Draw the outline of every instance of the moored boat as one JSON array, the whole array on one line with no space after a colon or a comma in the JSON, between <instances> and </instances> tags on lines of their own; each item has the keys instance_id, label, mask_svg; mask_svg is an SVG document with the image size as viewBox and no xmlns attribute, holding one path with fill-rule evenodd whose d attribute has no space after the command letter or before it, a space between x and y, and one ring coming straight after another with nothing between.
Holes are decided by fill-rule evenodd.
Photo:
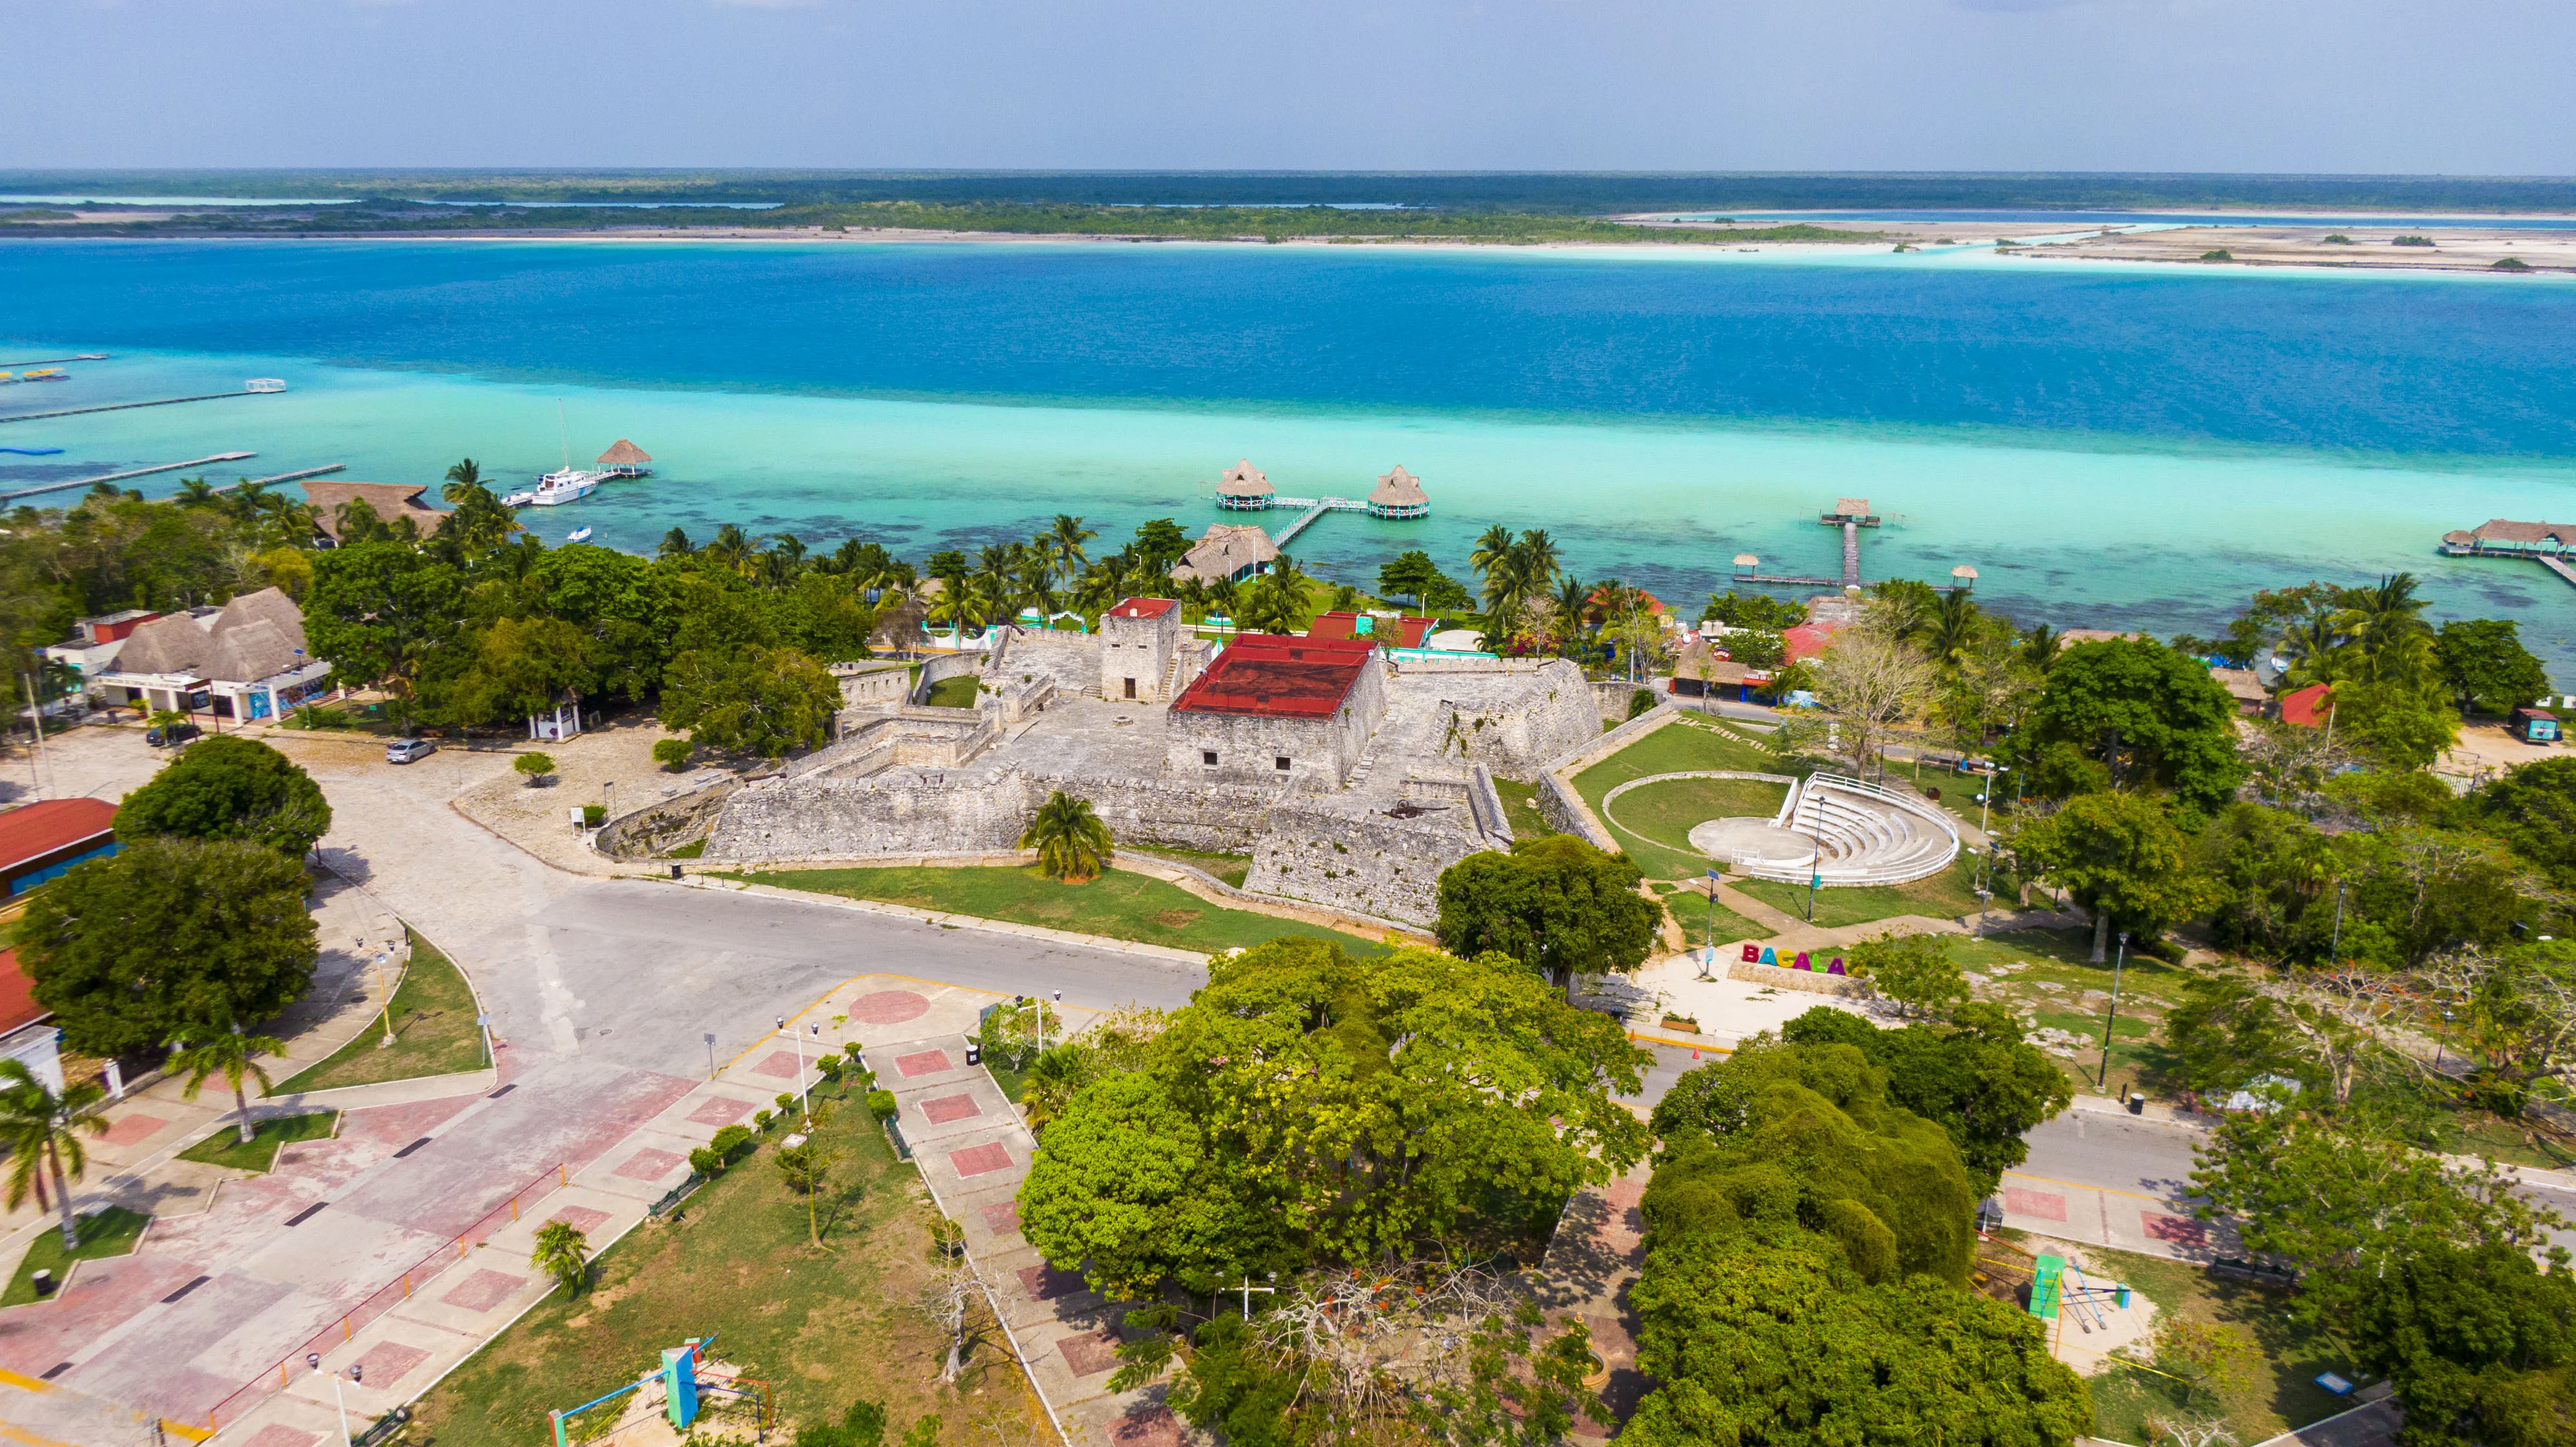
<instances>
[{"instance_id":1,"label":"moored boat","mask_svg":"<svg viewBox=\"0 0 2576 1447\"><path fill-rule=\"evenodd\" d=\"M593 530L588 524L575 529L567 535L566 542L576 544L588 541L593 534Z\"/></svg>"}]
</instances>

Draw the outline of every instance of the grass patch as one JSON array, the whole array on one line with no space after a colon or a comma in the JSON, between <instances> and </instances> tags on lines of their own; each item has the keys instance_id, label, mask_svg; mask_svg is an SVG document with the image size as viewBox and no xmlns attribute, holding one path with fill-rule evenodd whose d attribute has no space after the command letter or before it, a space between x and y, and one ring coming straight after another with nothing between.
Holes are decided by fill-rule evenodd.
<instances>
[{"instance_id":1,"label":"grass patch","mask_svg":"<svg viewBox=\"0 0 2576 1447\"><path fill-rule=\"evenodd\" d=\"M151 1219L149 1215L110 1205L97 1213L77 1216L75 1230L79 1245L66 1253L59 1232L58 1217L48 1217L46 1228L33 1238L5 1293L0 1293L0 1307L29 1304L39 1300L33 1285L33 1273L40 1268L51 1271L58 1295L72 1261L122 1256L131 1252Z\"/></svg>"},{"instance_id":2,"label":"grass patch","mask_svg":"<svg viewBox=\"0 0 2576 1447\"><path fill-rule=\"evenodd\" d=\"M1708 897L1693 893L1675 893L1666 900L1667 908L1681 927L1687 942L1693 949L1711 944L1712 916ZM1773 939L1774 931L1733 911L1720 902L1714 909L1714 942L1721 945L1748 940Z\"/></svg>"},{"instance_id":3,"label":"grass patch","mask_svg":"<svg viewBox=\"0 0 2576 1447\"><path fill-rule=\"evenodd\" d=\"M1718 723L1682 717L1583 771L1572 780L1577 792L1649 878L1693 878L1703 873L1707 861L1687 845L1687 823L1672 844L1636 833L1606 819L1601 800L1613 787L1657 774L1704 770L1726 770L1801 775L1811 771L1809 766L1791 764L1751 737ZM1622 818L1628 817L1631 796L1620 801ZM1702 815L1690 821L1693 825L1710 816ZM1640 790L1639 794L1656 794L1658 790ZM1714 784L1728 781L1696 781Z\"/></svg>"},{"instance_id":4,"label":"grass patch","mask_svg":"<svg viewBox=\"0 0 2576 1447\"><path fill-rule=\"evenodd\" d=\"M934 682L923 699L928 706L970 709L976 707L979 684L978 676L972 674L962 674Z\"/></svg>"},{"instance_id":5,"label":"grass patch","mask_svg":"<svg viewBox=\"0 0 2576 1447\"><path fill-rule=\"evenodd\" d=\"M684 859L696 859L702 857L708 840L702 837L689 843L670 850L664 857L677 860Z\"/></svg>"},{"instance_id":6,"label":"grass patch","mask_svg":"<svg viewBox=\"0 0 2576 1447\"><path fill-rule=\"evenodd\" d=\"M1505 806L1506 814L1516 839L1525 840L1545 837L1558 832L1547 823L1536 805L1537 785L1496 778L1493 783Z\"/></svg>"},{"instance_id":7,"label":"grass patch","mask_svg":"<svg viewBox=\"0 0 2576 1447\"><path fill-rule=\"evenodd\" d=\"M1964 970L1986 977L1978 996L2006 1005L2033 1027L2060 1029L2088 1041L2073 1062L2058 1056L2061 1068L2082 1079L2089 1090L2100 1066L2099 1042L2108 1010L2114 963L2090 964L2091 930L2083 928L2025 930L1954 941L1951 953ZM2115 1095L2122 1081L2169 1099L2176 1087L2167 1074L2172 1059L2161 1037L2164 1016L2180 1002L2194 971L2132 952L2119 972L2120 1006L2112 1044L2107 1089Z\"/></svg>"},{"instance_id":8,"label":"grass patch","mask_svg":"<svg viewBox=\"0 0 2576 1447\"><path fill-rule=\"evenodd\" d=\"M2150 1373L2113 1367L2090 1379L2097 1436L2136 1444L2152 1440L2149 1417L2223 1414L2241 1442L2259 1442L2350 1408L2355 1402L2326 1392L2312 1378L2330 1370L2357 1382L2365 1379L2322 1333L2302 1331L2286 1319L2285 1298L2275 1290L2222 1277L2194 1264L2088 1246L2082 1249L2092 1275L2108 1274L2150 1298L2164 1315L2216 1327L2237 1347L2234 1378L2194 1388L2186 1412L2185 1385Z\"/></svg>"},{"instance_id":9,"label":"grass patch","mask_svg":"<svg viewBox=\"0 0 2576 1447\"><path fill-rule=\"evenodd\" d=\"M1974 913L1978 903L1973 890L1976 877L1976 862L1964 855L1943 872L1904 885L1826 888L1815 891L1815 923L1825 928L1864 923L1906 915L1948 918ZM1749 880L1736 886L1749 896L1804 919L1809 891L1804 885L1779 881Z\"/></svg>"},{"instance_id":10,"label":"grass patch","mask_svg":"<svg viewBox=\"0 0 2576 1447\"><path fill-rule=\"evenodd\" d=\"M752 883L873 900L1210 953L1290 935L1333 941L1354 955L1377 955L1384 946L1355 936L1265 914L1217 907L1165 881L1114 868L1089 884L1073 885L1050 879L1032 867L889 867L779 871L726 875Z\"/></svg>"},{"instance_id":11,"label":"grass patch","mask_svg":"<svg viewBox=\"0 0 2576 1447\"><path fill-rule=\"evenodd\" d=\"M1122 847L1119 852L1140 854L1189 865L1209 874L1238 889L1244 887L1252 862L1251 855L1195 851L1157 846L1150 848L1129 849Z\"/></svg>"},{"instance_id":12,"label":"grass patch","mask_svg":"<svg viewBox=\"0 0 2576 1447\"><path fill-rule=\"evenodd\" d=\"M1786 797L1786 786L1755 780L1733 779L1681 779L1646 785L1621 796L1612 807L1616 818L1607 822L1622 834L1641 838L1692 859L1704 857L1689 842L1689 830L1711 819L1737 817L1772 817Z\"/></svg>"},{"instance_id":13,"label":"grass patch","mask_svg":"<svg viewBox=\"0 0 2576 1447\"><path fill-rule=\"evenodd\" d=\"M810 1246L806 1203L786 1187L774 1165L777 1131L687 1201L674 1222L642 1225L598 1258L589 1290L550 1295L419 1401L414 1437L450 1447L520 1447L548 1433L547 1411L590 1400L657 1364L659 1351L692 1336L717 1335L714 1356L769 1384L785 1422L773 1440L785 1441L798 1426L838 1421L852 1400L865 1396L888 1406L890 1444L923 1416L945 1417L944 1442L978 1441L976 1422L996 1414L1023 1440L1044 1423L998 1326L987 1315L973 1321L964 1377L954 1390L936 1383L945 1342L909 1305L929 1275L931 1207L916 1170L894 1161L890 1146L862 1103L831 1088L815 1093L832 1107L812 1137L837 1157L820 1204L823 1247ZM492 1268L523 1273L526 1261L495 1255Z\"/></svg>"},{"instance_id":14,"label":"grass patch","mask_svg":"<svg viewBox=\"0 0 2576 1447\"><path fill-rule=\"evenodd\" d=\"M284 1144L330 1137L339 1113L331 1109L257 1121L251 1142L240 1142L237 1128L229 1119L212 1135L180 1153L180 1159L262 1174L272 1169L277 1152Z\"/></svg>"},{"instance_id":15,"label":"grass patch","mask_svg":"<svg viewBox=\"0 0 2576 1447\"><path fill-rule=\"evenodd\" d=\"M382 1026L375 1022L327 1058L276 1085L270 1094L284 1094L476 1070L487 1065L473 994L456 966L415 932L410 932L411 963L392 999L391 1014L397 1044L381 1049Z\"/></svg>"}]
</instances>

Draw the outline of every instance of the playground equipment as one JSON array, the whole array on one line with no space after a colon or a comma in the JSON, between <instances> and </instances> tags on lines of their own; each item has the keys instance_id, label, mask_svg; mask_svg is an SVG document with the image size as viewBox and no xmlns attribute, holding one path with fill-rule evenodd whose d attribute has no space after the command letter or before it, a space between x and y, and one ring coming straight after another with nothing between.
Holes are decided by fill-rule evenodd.
<instances>
[{"instance_id":1,"label":"playground equipment","mask_svg":"<svg viewBox=\"0 0 2576 1447\"><path fill-rule=\"evenodd\" d=\"M2028 1311L2034 1317L2058 1323L2061 1331L2064 1318L2071 1316L2086 1333L2106 1327L2105 1307L2126 1308L2131 1301L2131 1288L2120 1284L2104 1286L2088 1284L2081 1269L2055 1254L2039 1255L2031 1287Z\"/></svg>"},{"instance_id":2,"label":"playground equipment","mask_svg":"<svg viewBox=\"0 0 2576 1447\"><path fill-rule=\"evenodd\" d=\"M765 1385L747 1378L700 1383L698 1369L715 1338L713 1334L705 1338L691 1338L679 1347L662 1349L660 1369L643 1373L638 1379L577 1407L550 1412L556 1447L569 1447L568 1424L579 1415L659 1382L664 1389L664 1414L675 1430L685 1434L701 1414L701 1390L722 1393L752 1401L760 1427L765 1431L771 1417Z\"/></svg>"}]
</instances>

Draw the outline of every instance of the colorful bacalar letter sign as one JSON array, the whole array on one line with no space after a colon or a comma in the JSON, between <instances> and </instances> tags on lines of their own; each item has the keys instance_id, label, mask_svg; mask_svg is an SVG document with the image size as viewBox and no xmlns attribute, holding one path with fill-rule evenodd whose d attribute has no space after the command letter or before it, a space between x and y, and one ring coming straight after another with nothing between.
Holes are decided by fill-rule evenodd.
<instances>
[{"instance_id":1,"label":"colorful bacalar letter sign","mask_svg":"<svg viewBox=\"0 0 2576 1447\"><path fill-rule=\"evenodd\" d=\"M1799 970L1820 971L1832 975L1843 975L1847 973L1842 957L1833 957L1826 965L1818 966L1807 951L1796 951L1787 959L1780 958L1775 949L1748 942L1741 946L1742 962Z\"/></svg>"}]
</instances>

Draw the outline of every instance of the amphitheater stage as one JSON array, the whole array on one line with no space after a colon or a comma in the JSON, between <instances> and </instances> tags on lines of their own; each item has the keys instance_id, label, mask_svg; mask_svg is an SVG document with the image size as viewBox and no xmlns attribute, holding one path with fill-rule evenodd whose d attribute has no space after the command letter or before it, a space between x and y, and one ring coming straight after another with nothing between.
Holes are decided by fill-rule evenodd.
<instances>
[{"instance_id":1,"label":"amphitheater stage","mask_svg":"<svg viewBox=\"0 0 2576 1447\"><path fill-rule=\"evenodd\" d=\"M1707 821L1693 827L1688 836L1691 846L1712 859L1736 864L1777 866L1803 864L1817 857L1817 840L1781 827L1768 817L1734 817Z\"/></svg>"}]
</instances>

